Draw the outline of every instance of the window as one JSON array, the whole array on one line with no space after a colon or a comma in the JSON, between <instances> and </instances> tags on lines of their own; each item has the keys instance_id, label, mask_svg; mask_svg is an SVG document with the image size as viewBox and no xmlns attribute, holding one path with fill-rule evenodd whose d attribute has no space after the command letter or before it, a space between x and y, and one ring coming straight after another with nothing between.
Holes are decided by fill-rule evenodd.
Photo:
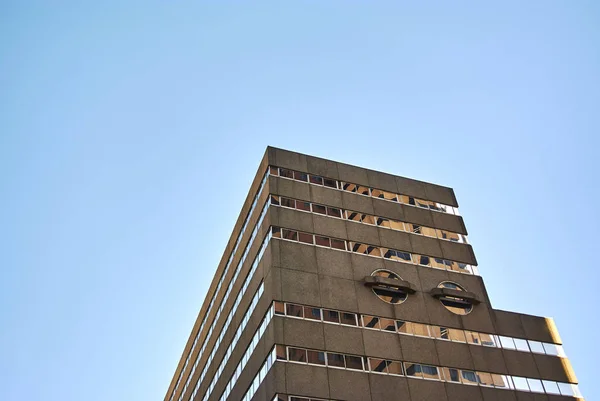
<instances>
[{"instance_id":1,"label":"window","mask_svg":"<svg viewBox=\"0 0 600 401\"><path fill-rule=\"evenodd\" d=\"M422 372L421 365L416 363L404 362L404 366L406 374L407 375L405 376L422 378L423 377Z\"/></svg>"},{"instance_id":2,"label":"window","mask_svg":"<svg viewBox=\"0 0 600 401\"><path fill-rule=\"evenodd\" d=\"M396 331L396 327L393 319L381 318L380 321L380 326L382 330L387 331L395 332Z\"/></svg>"},{"instance_id":3,"label":"window","mask_svg":"<svg viewBox=\"0 0 600 401\"><path fill-rule=\"evenodd\" d=\"M288 169L280 168L279 171L279 176L293 179L293 171Z\"/></svg>"},{"instance_id":4,"label":"window","mask_svg":"<svg viewBox=\"0 0 600 401\"><path fill-rule=\"evenodd\" d=\"M528 352L530 351L526 340L514 338L514 342L517 350L522 351Z\"/></svg>"},{"instance_id":5,"label":"window","mask_svg":"<svg viewBox=\"0 0 600 401\"><path fill-rule=\"evenodd\" d=\"M328 237L324 237L316 235L315 236L315 241L316 245L327 247L330 247L331 243L330 244L330 240Z\"/></svg>"},{"instance_id":6,"label":"window","mask_svg":"<svg viewBox=\"0 0 600 401\"><path fill-rule=\"evenodd\" d=\"M346 250L346 244L344 240L331 239L331 248L342 250Z\"/></svg>"},{"instance_id":7,"label":"window","mask_svg":"<svg viewBox=\"0 0 600 401\"><path fill-rule=\"evenodd\" d=\"M321 320L321 310L318 308L306 307L305 305L304 310L304 316L306 319L317 320Z\"/></svg>"},{"instance_id":8,"label":"window","mask_svg":"<svg viewBox=\"0 0 600 401\"><path fill-rule=\"evenodd\" d=\"M472 311L473 305L471 301L467 299L456 296L443 295L438 298L445 308L455 314L462 315L466 315ZM439 284L437 288L445 288L462 292L467 292L464 288L457 284L449 281L446 281ZM474 337L470 341L475 341ZM477 337L477 342L480 339Z\"/></svg>"},{"instance_id":9,"label":"window","mask_svg":"<svg viewBox=\"0 0 600 401\"><path fill-rule=\"evenodd\" d=\"M528 342L532 353L539 353L543 354L545 353L544 348L541 342L540 342L529 340Z\"/></svg>"},{"instance_id":10,"label":"window","mask_svg":"<svg viewBox=\"0 0 600 401\"><path fill-rule=\"evenodd\" d=\"M318 185L323 185L323 178L319 176L311 175L310 176L310 183Z\"/></svg>"},{"instance_id":11,"label":"window","mask_svg":"<svg viewBox=\"0 0 600 401\"><path fill-rule=\"evenodd\" d=\"M274 304L274 313L280 315L285 315L285 308L283 303L278 301L275 301Z\"/></svg>"},{"instance_id":12,"label":"window","mask_svg":"<svg viewBox=\"0 0 600 401\"><path fill-rule=\"evenodd\" d=\"M327 215L333 217L341 218L342 217L342 213L341 210L337 208L327 207Z\"/></svg>"},{"instance_id":13,"label":"window","mask_svg":"<svg viewBox=\"0 0 600 401\"><path fill-rule=\"evenodd\" d=\"M442 372L444 377L444 380L451 382L456 382L460 383L460 378L458 369L448 368L443 367L445 368L442 368Z\"/></svg>"},{"instance_id":14,"label":"window","mask_svg":"<svg viewBox=\"0 0 600 401\"><path fill-rule=\"evenodd\" d=\"M298 305L291 304L287 303L289 304L286 304L286 313L288 316L303 317L304 317L303 312L303 307Z\"/></svg>"},{"instance_id":15,"label":"window","mask_svg":"<svg viewBox=\"0 0 600 401\"><path fill-rule=\"evenodd\" d=\"M311 211L311 206L310 202L300 201L301 200L296 200L296 209L309 212Z\"/></svg>"},{"instance_id":16,"label":"window","mask_svg":"<svg viewBox=\"0 0 600 401\"><path fill-rule=\"evenodd\" d=\"M338 367L342 367L341 368L345 367L344 358L343 354L329 353L328 351L327 356L328 366Z\"/></svg>"},{"instance_id":17,"label":"window","mask_svg":"<svg viewBox=\"0 0 600 401\"><path fill-rule=\"evenodd\" d=\"M313 244L313 235L311 234L304 233L300 232L298 237L300 242L311 244Z\"/></svg>"},{"instance_id":18,"label":"window","mask_svg":"<svg viewBox=\"0 0 600 401\"><path fill-rule=\"evenodd\" d=\"M363 327L369 328L380 329L379 320L379 318L374 316L366 315L362 315L363 325Z\"/></svg>"},{"instance_id":19,"label":"window","mask_svg":"<svg viewBox=\"0 0 600 401\"><path fill-rule=\"evenodd\" d=\"M377 198L384 199L392 201L397 202L397 195L394 193L376 189L371 189L371 194L372 196Z\"/></svg>"},{"instance_id":20,"label":"window","mask_svg":"<svg viewBox=\"0 0 600 401\"><path fill-rule=\"evenodd\" d=\"M307 350L307 353L308 363L321 365L325 365L325 354L324 352Z\"/></svg>"},{"instance_id":21,"label":"window","mask_svg":"<svg viewBox=\"0 0 600 401\"><path fill-rule=\"evenodd\" d=\"M390 228L390 221L391 220L387 219L381 217L378 217L376 221L376 224L383 227Z\"/></svg>"},{"instance_id":22,"label":"window","mask_svg":"<svg viewBox=\"0 0 600 401\"><path fill-rule=\"evenodd\" d=\"M418 323L413 323L413 329L414 335L419 336L425 337L429 337L429 335L428 326L424 324Z\"/></svg>"},{"instance_id":23,"label":"window","mask_svg":"<svg viewBox=\"0 0 600 401\"><path fill-rule=\"evenodd\" d=\"M350 369L363 370L364 370L362 357L356 356L345 355L345 358L346 368Z\"/></svg>"},{"instance_id":24,"label":"window","mask_svg":"<svg viewBox=\"0 0 600 401\"><path fill-rule=\"evenodd\" d=\"M337 189L338 188L336 180L328 179L329 178L324 178L323 180L323 184L324 186Z\"/></svg>"},{"instance_id":25,"label":"window","mask_svg":"<svg viewBox=\"0 0 600 401\"><path fill-rule=\"evenodd\" d=\"M468 384L477 385L478 383L477 377L475 373L476 372L471 371L463 370L461 372L462 383Z\"/></svg>"},{"instance_id":26,"label":"window","mask_svg":"<svg viewBox=\"0 0 600 401\"><path fill-rule=\"evenodd\" d=\"M527 381L527 379L522 377L517 377L513 376L512 379L516 390L525 391L529 391L529 387Z\"/></svg>"},{"instance_id":27,"label":"window","mask_svg":"<svg viewBox=\"0 0 600 401\"><path fill-rule=\"evenodd\" d=\"M351 325L353 326L357 326L357 316L353 313L342 313L341 316L341 324Z\"/></svg>"},{"instance_id":28,"label":"window","mask_svg":"<svg viewBox=\"0 0 600 401\"><path fill-rule=\"evenodd\" d=\"M385 302L392 304L399 304L403 302L407 299L408 294L404 291L396 287L389 285L381 283L374 286L372 288L373 291L378 298ZM387 270L378 270L374 272L373 271L372 276L381 277L387 279L397 280L400 281L401 279L399 276L392 272Z\"/></svg>"},{"instance_id":29,"label":"window","mask_svg":"<svg viewBox=\"0 0 600 401\"><path fill-rule=\"evenodd\" d=\"M388 373L392 375L403 375L402 364L401 362L391 361L387 361Z\"/></svg>"},{"instance_id":30,"label":"window","mask_svg":"<svg viewBox=\"0 0 600 401\"><path fill-rule=\"evenodd\" d=\"M308 175L305 173L294 171L294 179L301 181L307 182L308 180Z\"/></svg>"},{"instance_id":31,"label":"window","mask_svg":"<svg viewBox=\"0 0 600 401\"><path fill-rule=\"evenodd\" d=\"M297 241L298 239L298 232L284 229L282 229L282 238L294 241Z\"/></svg>"},{"instance_id":32,"label":"window","mask_svg":"<svg viewBox=\"0 0 600 401\"><path fill-rule=\"evenodd\" d=\"M339 312L331 310L323 310L323 320L327 322L338 323L340 323L340 316Z\"/></svg>"},{"instance_id":33,"label":"window","mask_svg":"<svg viewBox=\"0 0 600 401\"><path fill-rule=\"evenodd\" d=\"M369 358L369 362L370 370L374 372L380 372L387 373L387 365L386 360L374 358Z\"/></svg>"},{"instance_id":34,"label":"window","mask_svg":"<svg viewBox=\"0 0 600 401\"><path fill-rule=\"evenodd\" d=\"M323 214L325 215L326 213L326 207L321 205L313 204L312 206L312 210L314 213Z\"/></svg>"},{"instance_id":35,"label":"window","mask_svg":"<svg viewBox=\"0 0 600 401\"><path fill-rule=\"evenodd\" d=\"M397 328L397 332L403 334L413 334L412 325L412 323L399 320L396 321Z\"/></svg>"},{"instance_id":36,"label":"window","mask_svg":"<svg viewBox=\"0 0 600 401\"><path fill-rule=\"evenodd\" d=\"M544 389L541 380L537 379L528 378L527 380L529 387L532 392L535 392L544 393Z\"/></svg>"},{"instance_id":37,"label":"window","mask_svg":"<svg viewBox=\"0 0 600 401\"><path fill-rule=\"evenodd\" d=\"M307 358L306 351L307 350L303 349L289 347L288 350L288 358L290 361L301 362L307 362Z\"/></svg>"},{"instance_id":38,"label":"window","mask_svg":"<svg viewBox=\"0 0 600 401\"><path fill-rule=\"evenodd\" d=\"M282 197L280 198L281 204L281 206L292 208L295 208L295 200L287 198Z\"/></svg>"},{"instance_id":39,"label":"window","mask_svg":"<svg viewBox=\"0 0 600 401\"><path fill-rule=\"evenodd\" d=\"M438 369L437 367L433 366L422 365L422 369L423 377L426 379L430 379L439 380L439 376Z\"/></svg>"},{"instance_id":40,"label":"window","mask_svg":"<svg viewBox=\"0 0 600 401\"><path fill-rule=\"evenodd\" d=\"M544 389L547 394L560 394L560 391L557 383L552 381L542 380L542 382Z\"/></svg>"}]
</instances>

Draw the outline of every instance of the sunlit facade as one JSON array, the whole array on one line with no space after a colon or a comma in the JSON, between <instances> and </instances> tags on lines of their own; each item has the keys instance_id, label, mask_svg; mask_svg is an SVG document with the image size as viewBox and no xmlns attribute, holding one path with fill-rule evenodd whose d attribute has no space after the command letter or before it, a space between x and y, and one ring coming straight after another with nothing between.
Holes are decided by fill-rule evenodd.
<instances>
[{"instance_id":1,"label":"sunlit facade","mask_svg":"<svg viewBox=\"0 0 600 401\"><path fill-rule=\"evenodd\" d=\"M576 379L552 319L492 309L452 188L440 186L280 149L268 147L164 399L168 401L254 401L448 400L533 400L562 401L581 399Z\"/></svg>"}]
</instances>

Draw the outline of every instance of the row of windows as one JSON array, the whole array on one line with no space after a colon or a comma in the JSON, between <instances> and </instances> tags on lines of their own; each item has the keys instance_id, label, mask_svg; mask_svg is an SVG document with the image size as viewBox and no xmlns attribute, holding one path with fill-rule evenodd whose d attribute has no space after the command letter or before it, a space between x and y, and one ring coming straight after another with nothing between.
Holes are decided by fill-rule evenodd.
<instances>
[{"instance_id":1,"label":"row of windows","mask_svg":"<svg viewBox=\"0 0 600 401\"><path fill-rule=\"evenodd\" d=\"M395 193L356 184L344 182L316 175L309 174L288 169L270 166L269 171L269 175L278 176L294 180L305 182L313 185L317 185L350 192L358 194L400 203L407 205L455 215L459 215L458 208L436 202L419 199L414 197Z\"/></svg>"},{"instance_id":2,"label":"row of windows","mask_svg":"<svg viewBox=\"0 0 600 401\"><path fill-rule=\"evenodd\" d=\"M345 251L353 252L386 259L440 269L456 272L470 274L478 274L476 266L472 266L464 263L438 258L397 250L354 242L287 229L273 226L272 233L273 238L281 239Z\"/></svg>"},{"instance_id":3,"label":"row of windows","mask_svg":"<svg viewBox=\"0 0 600 401\"><path fill-rule=\"evenodd\" d=\"M256 307L261 296L264 290L264 283L261 283L244 315L228 348L217 369L203 398L204 401L207 401L212 392L217 381L220 377L234 349L238 342L242 332L245 328L249 320L251 315ZM194 399L199 388L198 384L194 392L190 398ZM205 371L209 365L205 365Z\"/></svg>"},{"instance_id":4,"label":"row of windows","mask_svg":"<svg viewBox=\"0 0 600 401\"><path fill-rule=\"evenodd\" d=\"M184 364L181 370L169 400L172 401L184 373L189 363L198 343L202 331L205 325L216 300L216 298L227 274L244 233L246 232L250 217L255 209L258 201L266 183L268 175L268 170L267 170L257 191L250 209L247 214L241 230L237 237L233 250L231 251L227 262L219 280L203 319L196 333L192 346L189 351ZM181 392L179 399L181 401L183 396L189 385L194 372L197 367L198 362L211 333L209 333L206 337L203 348L197 357L193 369L189 375L184 388ZM220 311L226 302L227 294L221 302ZM248 250L251 244L252 240L250 240L246 248ZM237 266L238 271L242 263ZM213 326L217 319L215 318L213 322ZM212 332L213 328L212 325L210 332ZM257 223L255 230L258 225Z\"/></svg>"},{"instance_id":5,"label":"row of windows","mask_svg":"<svg viewBox=\"0 0 600 401\"><path fill-rule=\"evenodd\" d=\"M238 364L229 381L223 393L219 399L221 401L225 401L233 389L243 370L263 335L274 314L273 313L273 308L271 307L267 312L260 325L253 336L253 337L245 351L242 358ZM257 382L256 388L264 378L268 369L264 364L259 371ZM203 399L203 401L207 401L209 397L208 392Z\"/></svg>"},{"instance_id":6,"label":"row of windows","mask_svg":"<svg viewBox=\"0 0 600 401\"><path fill-rule=\"evenodd\" d=\"M192 370L186 381L186 384L179 398L180 401L182 400L187 388L191 383L192 378L210 339L213 332L216 328L216 325L236 281L241 271L242 267L249 255L250 248L253 244L265 215L268 208L268 203L265 203L245 249L229 282L219 308L216 312L212 323L203 343L203 345L197 357ZM264 252L268 243L268 238L265 238L257 255L253 261L250 270L247 274L227 317L222 327L202 370L200 377L196 383L194 390L189 399L192 399L197 392L220 345L237 309Z\"/></svg>"},{"instance_id":7,"label":"row of windows","mask_svg":"<svg viewBox=\"0 0 600 401\"><path fill-rule=\"evenodd\" d=\"M290 303L274 301L274 313L277 315L335 324L358 327L380 331L405 335L411 335L468 344L551 355L565 357L562 346L554 344L477 332L420 323L355 313L308 306Z\"/></svg>"},{"instance_id":8,"label":"row of windows","mask_svg":"<svg viewBox=\"0 0 600 401\"><path fill-rule=\"evenodd\" d=\"M276 345L276 360L342 369L367 371L373 373L449 382L468 385L474 385L504 389L570 396L580 396L578 386L574 384L522 377L444 367L377 358L367 357L285 346Z\"/></svg>"},{"instance_id":9,"label":"row of windows","mask_svg":"<svg viewBox=\"0 0 600 401\"><path fill-rule=\"evenodd\" d=\"M333 401L331 400L327 400L315 398L311 398L296 396L288 395L290 396L281 395L277 394L272 400L273 401Z\"/></svg>"},{"instance_id":10,"label":"row of windows","mask_svg":"<svg viewBox=\"0 0 600 401\"><path fill-rule=\"evenodd\" d=\"M404 222L377 216L347 210L284 197L275 195L270 195L270 201L272 205L280 206L327 216L380 227L438 239L461 243L467 243L467 236L446 230L442 230L424 226L417 224Z\"/></svg>"},{"instance_id":11,"label":"row of windows","mask_svg":"<svg viewBox=\"0 0 600 401\"><path fill-rule=\"evenodd\" d=\"M248 389L240 401L250 401L258 389L260 385L266 376L273 364L276 360L276 346L271 351L261 367L258 372L253 379Z\"/></svg>"}]
</instances>

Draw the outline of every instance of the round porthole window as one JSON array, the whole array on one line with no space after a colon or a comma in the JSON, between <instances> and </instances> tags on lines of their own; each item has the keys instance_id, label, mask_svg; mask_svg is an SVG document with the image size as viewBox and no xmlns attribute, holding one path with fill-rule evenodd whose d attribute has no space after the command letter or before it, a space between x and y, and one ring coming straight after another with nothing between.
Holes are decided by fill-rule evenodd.
<instances>
[{"instance_id":1,"label":"round porthole window","mask_svg":"<svg viewBox=\"0 0 600 401\"><path fill-rule=\"evenodd\" d=\"M471 297L467 296L467 291L461 285L448 281L444 281L439 284L437 288L452 290L452 293L443 293L438 298L447 310L458 315L467 315L473 310L473 301ZM465 297L461 297L460 291L465 293Z\"/></svg>"},{"instance_id":2,"label":"round porthole window","mask_svg":"<svg viewBox=\"0 0 600 401\"><path fill-rule=\"evenodd\" d=\"M373 272L371 276L376 278L380 278L382 279L377 281L377 284L372 286L372 290L378 298L385 302L392 304L399 304L405 301L408 295L408 294L405 290L401 288L400 284L402 280L398 275L390 271L384 270L378 270ZM394 281L398 281L398 285L394 285Z\"/></svg>"}]
</instances>

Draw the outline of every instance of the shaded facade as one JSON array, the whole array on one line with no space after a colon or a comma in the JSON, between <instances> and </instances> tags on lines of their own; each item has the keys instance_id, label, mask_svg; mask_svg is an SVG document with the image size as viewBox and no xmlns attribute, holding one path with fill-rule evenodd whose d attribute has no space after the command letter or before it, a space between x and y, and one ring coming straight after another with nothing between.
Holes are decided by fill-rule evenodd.
<instances>
[{"instance_id":1,"label":"shaded facade","mask_svg":"<svg viewBox=\"0 0 600 401\"><path fill-rule=\"evenodd\" d=\"M478 269L453 189L275 148L269 147L263 158L164 400L168 401L249 400L307 401L312 400L429 400L452 401L477 400L510 400L563 401L580 399L575 375L562 349L560 337L552 319L493 309Z\"/></svg>"}]
</instances>

